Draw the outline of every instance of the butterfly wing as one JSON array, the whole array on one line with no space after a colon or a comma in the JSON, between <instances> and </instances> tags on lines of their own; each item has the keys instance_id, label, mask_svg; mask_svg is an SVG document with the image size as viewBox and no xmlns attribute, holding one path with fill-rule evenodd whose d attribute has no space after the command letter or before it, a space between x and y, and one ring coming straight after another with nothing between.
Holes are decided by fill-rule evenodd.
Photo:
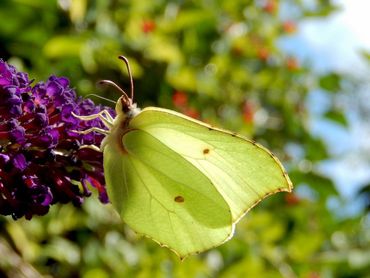
<instances>
[{"instance_id":1,"label":"butterfly wing","mask_svg":"<svg viewBox=\"0 0 370 278\"><path fill-rule=\"evenodd\" d=\"M133 130L126 133L123 137L123 143L127 153L121 153L111 144L106 145L104 151L104 165L106 181L109 195L112 203L123 219L134 231L149 237L161 244L170 248L183 258L189 254L200 252L219 245L233 235L233 229L231 213L228 205L209 179L193 165L165 145L153 136L142 130Z\"/></svg>"},{"instance_id":2,"label":"butterfly wing","mask_svg":"<svg viewBox=\"0 0 370 278\"><path fill-rule=\"evenodd\" d=\"M125 152L117 150L113 144L107 144L104 149L104 167L109 196L113 204L125 222L138 233L143 234L172 249L181 257L206 250L221 244L232 236L235 223L250 209L265 197L279 191L291 191L292 185L279 161L266 149L237 135L210 126L173 111L159 108L146 108L130 121L128 128L122 139Z\"/></svg>"},{"instance_id":3,"label":"butterfly wing","mask_svg":"<svg viewBox=\"0 0 370 278\"><path fill-rule=\"evenodd\" d=\"M237 222L245 213L265 197L271 194L281 191L291 191L292 184L287 174L278 159L268 150L256 143L233 133L216 128L176 112L160 108L150 107L145 109L130 122L130 128L142 130L149 134L190 163L200 172L208 177L229 206L232 214L233 223Z\"/></svg>"}]
</instances>

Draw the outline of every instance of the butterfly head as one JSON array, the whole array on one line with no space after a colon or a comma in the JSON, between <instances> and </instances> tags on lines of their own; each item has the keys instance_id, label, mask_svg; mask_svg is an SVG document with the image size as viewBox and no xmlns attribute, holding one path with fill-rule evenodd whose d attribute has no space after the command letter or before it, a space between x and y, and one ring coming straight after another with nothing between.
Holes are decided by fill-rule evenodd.
<instances>
[{"instance_id":1,"label":"butterfly head","mask_svg":"<svg viewBox=\"0 0 370 278\"><path fill-rule=\"evenodd\" d=\"M132 99L128 98L127 95L122 95L118 100L115 109L117 115L123 115L125 119L126 118L132 118L137 115L140 111L140 108L137 107L137 104L132 102Z\"/></svg>"},{"instance_id":2,"label":"butterfly head","mask_svg":"<svg viewBox=\"0 0 370 278\"><path fill-rule=\"evenodd\" d=\"M132 75L129 63L127 58L123 56L119 56L118 58L123 61L126 65L128 72L128 76L129 74L131 88L130 92L130 96L121 88L115 83L112 81L108 80L104 80L100 81L101 84L105 84L110 85L114 87L119 91L123 94L122 95L118 100L115 108L116 114L120 117L118 118L130 119L137 115L140 111L140 107L138 109L136 103L133 102L134 94L134 88Z\"/></svg>"}]
</instances>

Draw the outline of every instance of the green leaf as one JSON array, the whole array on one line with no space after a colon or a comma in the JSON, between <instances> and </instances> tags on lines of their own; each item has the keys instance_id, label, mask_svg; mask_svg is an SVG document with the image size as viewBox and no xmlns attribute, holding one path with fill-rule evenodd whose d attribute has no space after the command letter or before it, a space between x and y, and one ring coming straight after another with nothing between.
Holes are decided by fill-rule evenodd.
<instances>
[{"instance_id":1,"label":"green leaf","mask_svg":"<svg viewBox=\"0 0 370 278\"><path fill-rule=\"evenodd\" d=\"M313 257L318 250L322 244L324 239L322 234L318 233L310 233L309 235L301 233L296 233L292 237L288 246L287 251L289 255L293 260L303 262L308 260Z\"/></svg>"},{"instance_id":2,"label":"green leaf","mask_svg":"<svg viewBox=\"0 0 370 278\"><path fill-rule=\"evenodd\" d=\"M58 58L76 56L74 57L79 57L80 55L81 50L85 43L85 39L79 37L63 36L57 36L52 38L48 41L44 47L44 54L50 58Z\"/></svg>"},{"instance_id":3,"label":"green leaf","mask_svg":"<svg viewBox=\"0 0 370 278\"><path fill-rule=\"evenodd\" d=\"M170 84L175 88L182 90L191 91L196 91L197 87L197 80L196 75L194 70L189 67L172 67L174 68L169 68L167 72L167 79Z\"/></svg>"},{"instance_id":4,"label":"green leaf","mask_svg":"<svg viewBox=\"0 0 370 278\"><path fill-rule=\"evenodd\" d=\"M327 75L321 77L319 81L319 84L321 88L327 90L327 91L335 93L341 90L341 86L340 81L341 83L341 78L338 74L334 73L331 73Z\"/></svg>"},{"instance_id":5,"label":"green leaf","mask_svg":"<svg viewBox=\"0 0 370 278\"><path fill-rule=\"evenodd\" d=\"M215 20L215 18L214 14L209 11L200 9L198 10L192 9L194 10L185 10L178 14L178 15L175 21L167 25L167 28L173 32L183 30L190 28L200 28L205 26L214 24Z\"/></svg>"},{"instance_id":6,"label":"green leaf","mask_svg":"<svg viewBox=\"0 0 370 278\"><path fill-rule=\"evenodd\" d=\"M176 43L165 38L165 37L156 36L151 39L149 44L146 47L145 52L145 56L149 59L156 61L170 63L178 62L182 61L182 54Z\"/></svg>"},{"instance_id":7,"label":"green leaf","mask_svg":"<svg viewBox=\"0 0 370 278\"><path fill-rule=\"evenodd\" d=\"M338 196L339 194L334 183L330 178L326 177L321 174L313 172L305 173L303 173L299 171L291 171L290 174L291 177L293 182L298 185L301 184L307 184L314 190L318 193L321 198L326 199L332 196Z\"/></svg>"},{"instance_id":8,"label":"green leaf","mask_svg":"<svg viewBox=\"0 0 370 278\"><path fill-rule=\"evenodd\" d=\"M348 121L346 117L342 111L340 111L332 109L332 110L327 111L323 116L330 120L336 122L336 123L341 125L345 127L348 127Z\"/></svg>"}]
</instances>

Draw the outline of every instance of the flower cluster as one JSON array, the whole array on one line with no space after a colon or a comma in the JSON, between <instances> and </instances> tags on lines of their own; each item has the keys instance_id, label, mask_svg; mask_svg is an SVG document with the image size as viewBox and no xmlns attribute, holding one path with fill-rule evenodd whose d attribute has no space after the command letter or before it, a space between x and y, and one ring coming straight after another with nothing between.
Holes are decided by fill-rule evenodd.
<instances>
[{"instance_id":1,"label":"flower cluster","mask_svg":"<svg viewBox=\"0 0 370 278\"><path fill-rule=\"evenodd\" d=\"M33 86L26 73L19 72L12 66L0 59L0 214L11 215L15 219L25 216L29 220L34 215L45 215L48 211L51 204L72 202L76 207L83 202L83 198L90 195L89 184L99 191L99 199L104 203L108 202L103 173L103 159L101 153L91 148L81 148L81 146L90 145L99 146L104 136L94 132L84 135L74 131L79 130L84 130L92 127L105 128L99 119L88 121L81 121L73 116L72 112L78 115L90 115L107 108L100 106L96 106L91 100L78 98L74 90L69 87L69 82L68 78L51 76L47 81L38 83ZM113 110L109 109L113 116Z\"/></svg>"}]
</instances>

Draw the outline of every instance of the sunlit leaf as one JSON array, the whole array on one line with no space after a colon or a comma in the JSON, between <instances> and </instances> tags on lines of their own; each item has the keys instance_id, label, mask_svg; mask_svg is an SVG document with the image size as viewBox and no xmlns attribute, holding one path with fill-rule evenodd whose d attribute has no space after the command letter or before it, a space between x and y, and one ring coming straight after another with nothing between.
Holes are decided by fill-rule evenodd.
<instances>
[{"instance_id":1,"label":"sunlit leaf","mask_svg":"<svg viewBox=\"0 0 370 278\"><path fill-rule=\"evenodd\" d=\"M324 116L325 117L332 121L336 122L336 123L341 125L345 127L348 127L348 121L346 117L342 111L334 110L335 109L331 110L330 110L325 113Z\"/></svg>"},{"instance_id":2,"label":"sunlit leaf","mask_svg":"<svg viewBox=\"0 0 370 278\"><path fill-rule=\"evenodd\" d=\"M43 51L47 57L54 58L60 58L68 56L74 56L78 57L79 56L85 41L84 39L79 37L63 36L56 36L49 40L44 47Z\"/></svg>"},{"instance_id":3,"label":"sunlit leaf","mask_svg":"<svg viewBox=\"0 0 370 278\"><path fill-rule=\"evenodd\" d=\"M339 75L335 73L332 73L321 77L319 81L320 87L330 92L336 93L336 92L340 91L341 87L340 80L341 82L341 79Z\"/></svg>"}]
</instances>

